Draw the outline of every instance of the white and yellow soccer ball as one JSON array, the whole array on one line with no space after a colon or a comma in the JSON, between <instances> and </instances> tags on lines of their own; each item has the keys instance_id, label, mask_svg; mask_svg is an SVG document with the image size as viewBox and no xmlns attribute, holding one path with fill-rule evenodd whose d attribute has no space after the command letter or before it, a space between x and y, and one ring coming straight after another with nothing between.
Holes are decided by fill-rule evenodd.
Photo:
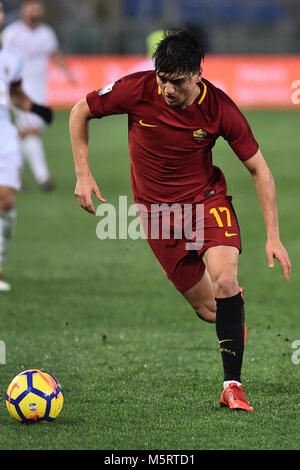
<instances>
[{"instance_id":1,"label":"white and yellow soccer ball","mask_svg":"<svg viewBox=\"0 0 300 470\"><path fill-rule=\"evenodd\" d=\"M60 385L51 373L37 369L31 369L20 373L12 380L7 390L6 399L6 404L9 414L18 421L22 423L34 423L44 421L53 421L60 413L62 409L64 400L62 389Z\"/></svg>"}]
</instances>

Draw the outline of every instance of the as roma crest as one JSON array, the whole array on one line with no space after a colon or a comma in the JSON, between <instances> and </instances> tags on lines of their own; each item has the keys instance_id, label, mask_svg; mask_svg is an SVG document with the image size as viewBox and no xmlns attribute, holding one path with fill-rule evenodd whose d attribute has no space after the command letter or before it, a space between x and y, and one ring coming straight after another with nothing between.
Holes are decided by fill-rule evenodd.
<instances>
[{"instance_id":1,"label":"as roma crest","mask_svg":"<svg viewBox=\"0 0 300 470\"><path fill-rule=\"evenodd\" d=\"M200 142L204 139L203 138L207 137L207 132L203 129L198 129L193 132L193 138L196 142Z\"/></svg>"}]
</instances>

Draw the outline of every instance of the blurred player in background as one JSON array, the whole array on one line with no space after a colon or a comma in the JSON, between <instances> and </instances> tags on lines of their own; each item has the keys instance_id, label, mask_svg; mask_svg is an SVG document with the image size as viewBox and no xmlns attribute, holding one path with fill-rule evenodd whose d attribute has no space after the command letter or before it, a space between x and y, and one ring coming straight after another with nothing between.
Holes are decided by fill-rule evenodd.
<instances>
[{"instance_id":1,"label":"blurred player in background","mask_svg":"<svg viewBox=\"0 0 300 470\"><path fill-rule=\"evenodd\" d=\"M218 137L223 137L253 177L265 220L267 237L266 250L269 266L274 267L274 257L281 262L286 280L290 278L290 261L286 250L280 241L275 187L273 178L246 119L229 97L202 76L203 47L197 35L189 31L171 30L163 37L154 54L155 70L135 73L122 78L100 90L92 92L74 106L70 116L70 133L77 177L75 193L81 206L89 212L95 213L92 197L93 193L101 201L105 201L90 170L88 151L88 120L115 114L129 114L129 148L131 159L131 178L134 200L139 205L141 221L148 235L148 243L169 278L202 320L215 324L219 342L224 374L220 405L235 410L253 411L241 384L241 373L245 338L244 301L238 282L238 262L241 245L239 226L229 195L224 174L212 161L212 150ZM187 246L188 237L182 232L179 238L176 232L178 220L171 223L171 237L157 236L152 237L152 215L158 204L182 206L186 204L192 205L194 226L197 221L197 209L200 205L205 214L200 219L204 235L196 249L190 250Z\"/></svg>"},{"instance_id":2,"label":"blurred player in background","mask_svg":"<svg viewBox=\"0 0 300 470\"><path fill-rule=\"evenodd\" d=\"M62 69L69 79L74 83L74 78L71 72L66 67L63 56L58 49L58 43L56 35L52 28L42 22L45 12L44 4L39 0L27 0L23 2L21 10L21 19L13 22L4 29L2 37L3 43L14 47L21 55L24 61L23 86L25 91L31 99L39 103L45 104L47 73L49 58L53 57L58 66ZM46 155L42 139L42 134L46 127L44 122L36 115L32 113L26 113L19 110L15 110L15 119L21 141L22 154L29 165L40 188L44 190L50 190L56 186L50 174L47 162Z\"/></svg>"},{"instance_id":3,"label":"blurred player in background","mask_svg":"<svg viewBox=\"0 0 300 470\"><path fill-rule=\"evenodd\" d=\"M34 103L24 92L22 88L22 59L10 46L2 45L0 36L0 127L1 131L0 148L0 291L9 291L11 287L9 283L5 282L3 278L3 263L7 255L9 244L12 237L13 229L16 217L15 203L16 193L21 187L21 183L22 161L17 130L11 121L10 112L10 103L22 110L31 112L49 125L52 120L52 112L48 107ZM0 29L4 22L4 11L2 2L0 0Z\"/></svg>"},{"instance_id":4,"label":"blurred player in background","mask_svg":"<svg viewBox=\"0 0 300 470\"><path fill-rule=\"evenodd\" d=\"M156 49L158 44L162 39L164 34L164 30L162 30L158 29L160 30L155 30L150 33L146 38L146 48L148 57L152 59L152 57Z\"/></svg>"}]
</instances>

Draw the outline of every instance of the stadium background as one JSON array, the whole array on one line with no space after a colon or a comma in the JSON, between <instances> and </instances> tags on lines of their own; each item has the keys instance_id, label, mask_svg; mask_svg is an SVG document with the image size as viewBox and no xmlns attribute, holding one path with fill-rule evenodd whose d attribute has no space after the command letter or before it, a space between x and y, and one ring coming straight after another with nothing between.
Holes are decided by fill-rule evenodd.
<instances>
[{"instance_id":1,"label":"stadium background","mask_svg":"<svg viewBox=\"0 0 300 470\"><path fill-rule=\"evenodd\" d=\"M46 2L47 8L46 20L55 28L64 52L71 55L69 64L77 80L77 85L71 85L60 70L52 66L49 71L48 103L55 107L69 107L88 90L101 87L126 74L152 67L151 61L144 57L147 53L147 37L151 32L173 26L183 26L197 30L203 38L207 55L204 65L204 73L206 77L226 92L242 107L293 107L291 86L296 77L300 75L300 67L297 55L300 51L300 4L294 0L247 0L243 1L235 0L174 0L150 0L94 0L69 2L65 0ZM17 17L19 1L11 0L8 9L8 22Z\"/></svg>"},{"instance_id":2,"label":"stadium background","mask_svg":"<svg viewBox=\"0 0 300 470\"><path fill-rule=\"evenodd\" d=\"M144 0L75 0L45 0L47 11L46 19L56 30L66 53L78 54L142 54L146 53L145 38L152 30L173 26L189 25L202 30L206 43L206 50L214 54L279 54L300 53L300 6L297 0ZM21 4L20 0L6 0L6 7L9 22L17 15L17 8Z\"/></svg>"},{"instance_id":3,"label":"stadium background","mask_svg":"<svg viewBox=\"0 0 300 470\"><path fill-rule=\"evenodd\" d=\"M78 83L70 85L52 63L49 70L49 103L56 109L54 124L44 135L49 164L58 184L52 194L40 194L27 168L24 173L24 186L18 198L18 225L7 264L7 275L13 286L12 293L0 297L2 316L1 340L6 342L7 363L1 366L1 397L12 377L24 369L36 367L48 370L61 382L65 395L64 408L55 426L20 428L1 408L1 449L297 449L299 444L297 419L299 390L299 366L291 360L294 341L299 340L299 224L296 197L299 192L299 93L295 95L300 77L300 3L296 0L151 0L72 0L48 0L45 20L53 26ZM254 188L248 175L222 140L215 146L215 163L224 169L241 226L244 249L240 265L240 281L246 291L248 334L244 367L247 393L256 410L253 416L233 416L218 409L221 367L214 329L198 320L168 282L144 241L96 239L96 219L80 210L73 195L75 178L68 132L68 117L71 106L91 89L105 86L119 76L149 64L145 40L151 31L170 26L196 27L203 35L207 53L204 68L206 77L225 89L243 109L274 175L277 186L282 238L292 258L292 279L286 284L278 262L273 272L268 271L264 250L264 224ZM91 166L107 202L117 203L119 195L130 195L126 116L91 122ZM5 1L8 23L16 18L21 1Z\"/></svg>"}]
</instances>

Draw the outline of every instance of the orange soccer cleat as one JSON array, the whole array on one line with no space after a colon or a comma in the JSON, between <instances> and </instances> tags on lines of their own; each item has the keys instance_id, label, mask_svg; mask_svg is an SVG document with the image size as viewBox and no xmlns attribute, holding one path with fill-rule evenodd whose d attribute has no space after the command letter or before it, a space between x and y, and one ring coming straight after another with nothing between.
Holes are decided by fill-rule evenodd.
<instances>
[{"instance_id":1,"label":"orange soccer cleat","mask_svg":"<svg viewBox=\"0 0 300 470\"><path fill-rule=\"evenodd\" d=\"M231 382L229 386L225 388L221 396L220 403L220 407L227 407L234 411L254 411L254 408L250 404L245 395L245 393L241 385L236 384L238 383Z\"/></svg>"},{"instance_id":2,"label":"orange soccer cleat","mask_svg":"<svg viewBox=\"0 0 300 470\"><path fill-rule=\"evenodd\" d=\"M243 299L244 299L244 288L243 287L239 285L239 290Z\"/></svg>"}]
</instances>

